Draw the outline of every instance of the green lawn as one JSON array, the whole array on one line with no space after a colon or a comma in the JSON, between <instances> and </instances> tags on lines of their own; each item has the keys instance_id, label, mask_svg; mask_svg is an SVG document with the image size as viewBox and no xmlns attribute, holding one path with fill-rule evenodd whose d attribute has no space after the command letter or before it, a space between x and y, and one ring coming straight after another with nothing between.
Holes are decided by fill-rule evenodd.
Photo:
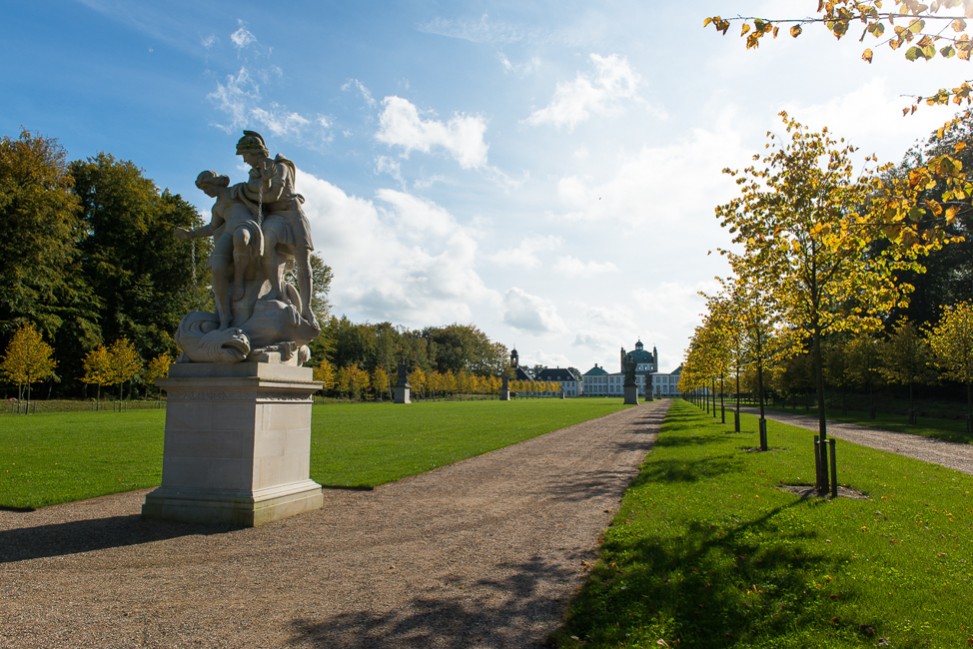
<instances>
[{"instance_id":1,"label":"green lawn","mask_svg":"<svg viewBox=\"0 0 973 649\"><path fill-rule=\"evenodd\" d=\"M32 508L158 485L161 479L164 421L164 410L135 410L116 413L108 410L96 412L42 412L30 415L11 415L0 418L0 507Z\"/></svg>"},{"instance_id":2,"label":"green lawn","mask_svg":"<svg viewBox=\"0 0 973 649\"><path fill-rule=\"evenodd\" d=\"M755 417L744 415L742 433L732 433L732 416L725 426L686 402L677 402L603 542L601 559L572 607L567 627L556 636L560 647L794 647L964 647L973 644L973 609L969 607L973 568L973 476L838 441L839 481L868 495L868 499L806 500L778 488L782 484L813 483L812 432L769 422L770 452L753 452L758 443Z\"/></svg>"},{"instance_id":3,"label":"green lawn","mask_svg":"<svg viewBox=\"0 0 973 649\"><path fill-rule=\"evenodd\" d=\"M624 408L620 399L539 399L535 400L418 402L408 406L385 404L315 404L312 421L311 478L327 486L370 487L412 475ZM42 412L27 416L10 415L0 418L0 508L32 508L158 485L161 479L165 410L138 410L109 412Z\"/></svg>"},{"instance_id":4,"label":"green lawn","mask_svg":"<svg viewBox=\"0 0 973 649\"><path fill-rule=\"evenodd\" d=\"M606 415L625 408L620 399L585 398L581 399L532 399L503 402L495 400L457 402L449 401L419 402L406 406L387 404L338 404L315 407L311 453L311 478L326 486L371 487L423 472L577 423Z\"/></svg>"}]
</instances>

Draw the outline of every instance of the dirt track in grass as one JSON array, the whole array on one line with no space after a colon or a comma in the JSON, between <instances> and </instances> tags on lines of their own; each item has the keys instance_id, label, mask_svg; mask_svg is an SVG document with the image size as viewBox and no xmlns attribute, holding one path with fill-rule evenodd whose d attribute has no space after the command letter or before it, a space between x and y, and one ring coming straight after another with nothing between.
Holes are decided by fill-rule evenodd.
<instances>
[{"instance_id":1,"label":"dirt track in grass","mask_svg":"<svg viewBox=\"0 0 973 649\"><path fill-rule=\"evenodd\" d=\"M670 402L657 400L370 491L325 490L325 509L258 528L236 530L143 520L138 516L146 490L26 512L0 512L0 647L314 647L337 649L420 647L457 649L538 647L560 624L568 602L583 581L623 493L655 439Z\"/></svg>"}]
</instances>

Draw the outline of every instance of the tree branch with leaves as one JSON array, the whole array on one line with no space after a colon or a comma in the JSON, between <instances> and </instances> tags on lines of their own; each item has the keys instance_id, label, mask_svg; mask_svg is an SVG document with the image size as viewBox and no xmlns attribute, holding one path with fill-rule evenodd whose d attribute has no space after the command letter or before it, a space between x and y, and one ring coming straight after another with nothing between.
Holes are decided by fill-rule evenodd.
<instances>
[{"instance_id":1,"label":"tree branch with leaves","mask_svg":"<svg viewBox=\"0 0 973 649\"><path fill-rule=\"evenodd\" d=\"M816 16L775 19L747 16L730 17L712 16L704 19L704 27L712 26L725 35L735 21L741 25L741 35L745 40L747 49L757 48L767 35L776 40L782 26L790 25L787 33L794 38L801 37L807 24L821 24L839 40L849 34L856 25L861 27L860 42L872 39L875 48L886 46L894 51L903 48L904 58L909 61L930 60L937 57L969 61L973 52L973 41L970 37L968 20L973 19L973 0L935 0L927 4L916 0L896 0L890 3L894 8L885 8L881 0L866 2L855 0L819 0ZM973 99L973 88L968 80L952 88L943 88L926 97L918 97L915 103L969 105ZM866 46L862 52L862 59L870 64L875 54L873 48ZM905 112L915 111L915 106Z\"/></svg>"}]
</instances>

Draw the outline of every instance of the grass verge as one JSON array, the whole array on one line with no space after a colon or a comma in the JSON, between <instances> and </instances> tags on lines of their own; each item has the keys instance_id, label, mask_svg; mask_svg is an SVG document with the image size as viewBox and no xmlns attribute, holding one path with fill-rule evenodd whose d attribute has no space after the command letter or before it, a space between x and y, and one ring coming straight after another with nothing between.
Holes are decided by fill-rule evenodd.
<instances>
[{"instance_id":1,"label":"grass verge","mask_svg":"<svg viewBox=\"0 0 973 649\"><path fill-rule=\"evenodd\" d=\"M624 408L619 399L541 399L517 401L418 402L406 407L387 404L315 404L312 417L311 478L327 486L368 488L422 472L586 420L603 416ZM50 413L4 418L0 430L0 507L27 509L158 485L161 480L165 410L135 410L122 412Z\"/></svg>"},{"instance_id":2,"label":"grass verge","mask_svg":"<svg viewBox=\"0 0 973 649\"><path fill-rule=\"evenodd\" d=\"M570 610L567 625L553 638L561 648L590 647L959 647L973 644L973 613L969 607L969 585L973 579L973 478L945 468L838 441L840 483L866 493L868 499L806 500L778 488L783 484L813 483L812 434L808 431L768 421L770 452L757 452L756 417L744 416L744 432L736 433L684 401L675 403L655 445L625 498L618 516L605 535L600 559Z\"/></svg>"}]
</instances>

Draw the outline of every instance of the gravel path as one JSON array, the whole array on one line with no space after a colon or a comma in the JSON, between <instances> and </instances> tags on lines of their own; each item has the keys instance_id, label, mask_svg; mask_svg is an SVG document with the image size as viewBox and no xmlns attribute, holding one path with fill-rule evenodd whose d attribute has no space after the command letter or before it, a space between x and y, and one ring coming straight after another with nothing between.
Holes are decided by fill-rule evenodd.
<instances>
[{"instance_id":1,"label":"gravel path","mask_svg":"<svg viewBox=\"0 0 973 649\"><path fill-rule=\"evenodd\" d=\"M827 421L827 433L831 437L941 465L969 474L973 474L973 445L948 442L915 435L880 430L854 424ZM767 414L766 418L815 431L818 431L817 417L775 411Z\"/></svg>"},{"instance_id":2,"label":"gravel path","mask_svg":"<svg viewBox=\"0 0 973 649\"><path fill-rule=\"evenodd\" d=\"M416 647L460 649L537 647L560 624L567 602L584 580L601 532L608 526L623 493L653 443L670 401L655 401L367 492L326 490L325 509L258 528L233 530L139 519L144 490L22 513L0 511L0 647L313 647L341 649Z\"/></svg>"}]
</instances>

